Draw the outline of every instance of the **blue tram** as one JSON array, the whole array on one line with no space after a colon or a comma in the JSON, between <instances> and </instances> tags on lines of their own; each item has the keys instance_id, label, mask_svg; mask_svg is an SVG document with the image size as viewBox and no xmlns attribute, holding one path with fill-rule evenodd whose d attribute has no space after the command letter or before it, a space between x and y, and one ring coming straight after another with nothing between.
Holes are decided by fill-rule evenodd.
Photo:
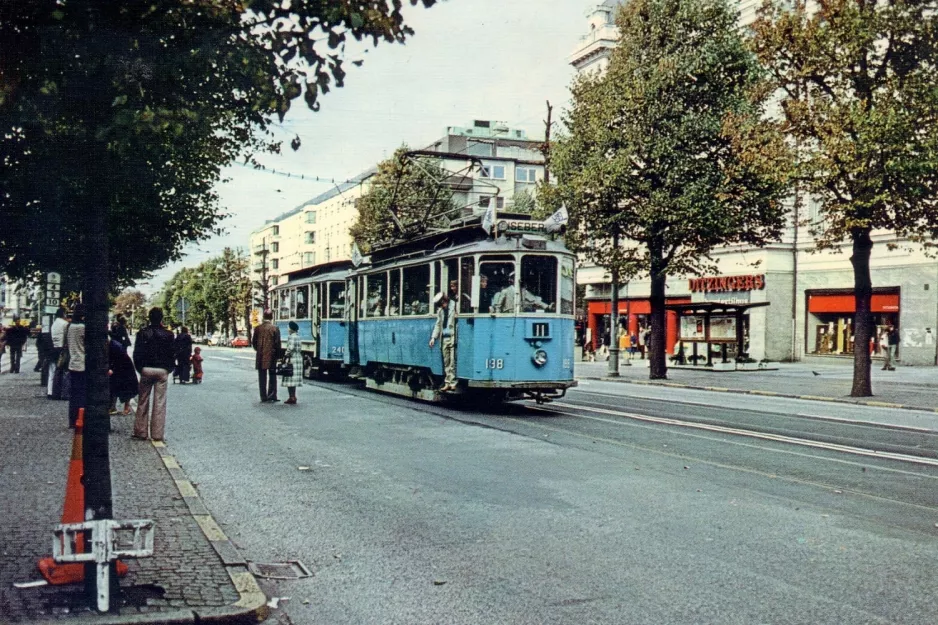
<instances>
[{"instance_id":1,"label":"blue tram","mask_svg":"<svg viewBox=\"0 0 938 625\"><path fill-rule=\"evenodd\" d=\"M344 352L347 341L346 306L346 280L352 269L352 262L343 261L309 268L289 274L287 283L275 289L273 293L273 304L276 322L282 337L287 337L289 321L295 321L299 327L298 335L300 339L304 356L303 369L304 377L311 378L324 374L335 376L344 376L346 369L344 362Z\"/></svg>"},{"instance_id":2,"label":"blue tram","mask_svg":"<svg viewBox=\"0 0 938 625\"><path fill-rule=\"evenodd\" d=\"M477 225L438 232L413 240L373 251L367 262L355 268L334 266L309 269L310 275L291 274L289 283L277 289L278 323L283 334L291 317L299 322L310 375L322 370L346 371L354 377L364 378L368 387L432 401L442 400L443 359L439 343L431 348L428 343L437 317L432 303L435 294L445 290L456 303L456 392L444 394L452 399L470 397L503 401L530 398L541 402L562 396L573 385L574 333L575 257L560 242L537 233L505 233L494 239ZM300 307L301 293L312 306ZM308 310L308 320L299 314ZM337 369L339 355L343 369Z\"/></svg>"},{"instance_id":3,"label":"blue tram","mask_svg":"<svg viewBox=\"0 0 938 625\"><path fill-rule=\"evenodd\" d=\"M348 285L350 308L346 364L359 370L370 387L436 400L443 375L441 348L427 345L437 316L431 304L435 293L446 290L457 305L456 336L457 395L481 395L504 400L531 398L542 401L557 397L576 384L573 373L575 258L561 243L537 234L503 235L493 240L477 226L444 231L373 252L369 264L350 273Z\"/></svg>"}]
</instances>

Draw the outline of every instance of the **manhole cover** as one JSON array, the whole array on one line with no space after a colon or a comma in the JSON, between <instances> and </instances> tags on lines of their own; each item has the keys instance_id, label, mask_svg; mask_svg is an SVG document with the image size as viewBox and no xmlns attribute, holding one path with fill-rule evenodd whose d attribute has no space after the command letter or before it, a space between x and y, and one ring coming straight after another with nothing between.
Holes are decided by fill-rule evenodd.
<instances>
[{"instance_id":1,"label":"manhole cover","mask_svg":"<svg viewBox=\"0 0 938 625\"><path fill-rule=\"evenodd\" d=\"M270 579L298 579L311 576L312 572L302 563L298 561L291 561L280 563L264 563L248 562L248 567L252 574L258 577Z\"/></svg>"}]
</instances>

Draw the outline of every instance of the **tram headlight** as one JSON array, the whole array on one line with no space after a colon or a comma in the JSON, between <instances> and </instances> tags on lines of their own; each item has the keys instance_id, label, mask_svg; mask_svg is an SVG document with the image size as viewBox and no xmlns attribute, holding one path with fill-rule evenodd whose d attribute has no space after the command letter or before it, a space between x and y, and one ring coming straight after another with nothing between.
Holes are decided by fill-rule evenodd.
<instances>
[{"instance_id":1,"label":"tram headlight","mask_svg":"<svg viewBox=\"0 0 938 625\"><path fill-rule=\"evenodd\" d=\"M542 367L546 364L548 360L548 356L546 351L542 349L538 349L533 352L532 359L533 363L538 367Z\"/></svg>"}]
</instances>

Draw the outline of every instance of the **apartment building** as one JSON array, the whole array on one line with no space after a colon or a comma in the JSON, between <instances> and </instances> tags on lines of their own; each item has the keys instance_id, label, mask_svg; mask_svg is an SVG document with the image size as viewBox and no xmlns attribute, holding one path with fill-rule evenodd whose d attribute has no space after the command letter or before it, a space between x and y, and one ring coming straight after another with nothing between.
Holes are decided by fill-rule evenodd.
<instances>
[{"instance_id":1,"label":"apartment building","mask_svg":"<svg viewBox=\"0 0 938 625\"><path fill-rule=\"evenodd\" d=\"M484 212L493 202L497 210L510 210L517 192L528 191L533 195L537 185L544 177L544 160L541 151L542 140L529 138L524 130L511 128L504 122L474 120L468 125L447 127L443 136L417 152L426 157L437 159L444 171L450 173L446 181L458 210L454 218L467 217ZM252 281L261 282L266 274L270 286L276 286L288 273L319 264L350 259L352 243L349 229L358 219L356 201L368 190L376 170L372 167L355 177L268 221L250 235Z\"/></svg>"},{"instance_id":2,"label":"apartment building","mask_svg":"<svg viewBox=\"0 0 938 625\"><path fill-rule=\"evenodd\" d=\"M683 346L686 353L695 343L702 354L726 343L735 353L741 340L751 359L781 361L853 358L854 348L854 285L850 243L818 253L808 228L797 226L801 221L817 222L821 211L818 203L808 198L797 216L790 201L788 225L779 241L763 247L725 246L713 251L719 272L712 276L671 276L667 286L667 351L672 354ZM938 262L926 256L921 247L897 239L887 231L875 233L871 267L873 287L872 311L878 330L893 322L900 332L899 358L904 365L935 365L938 361ZM624 0L606 0L588 10L588 33L581 38L569 60L578 71L601 71L607 66L609 55L619 36L614 24L614 12ZM610 336L611 291L610 276L600 267L585 265L578 270L578 283L586 287L587 323L594 345ZM650 285L646 278L620 285L618 312L630 334L640 336L649 323ZM754 0L738 1L741 28L752 22L761 3ZM880 345L862 346L878 357L882 352Z\"/></svg>"}]
</instances>

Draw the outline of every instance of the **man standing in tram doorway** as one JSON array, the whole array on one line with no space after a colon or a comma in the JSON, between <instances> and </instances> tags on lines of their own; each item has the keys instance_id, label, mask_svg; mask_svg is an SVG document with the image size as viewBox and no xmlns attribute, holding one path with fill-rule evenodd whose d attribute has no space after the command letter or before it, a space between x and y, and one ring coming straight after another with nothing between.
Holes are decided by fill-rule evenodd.
<instances>
[{"instance_id":1,"label":"man standing in tram doorway","mask_svg":"<svg viewBox=\"0 0 938 625\"><path fill-rule=\"evenodd\" d=\"M441 339L441 347L443 359L445 378L444 385L440 390L444 392L456 391L455 336L455 325L456 311L455 304L445 292L439 292L434 299L434 304L438 306L436 322L428 345L432 349L437 339Z\"/></svg>"}]
</instances>

